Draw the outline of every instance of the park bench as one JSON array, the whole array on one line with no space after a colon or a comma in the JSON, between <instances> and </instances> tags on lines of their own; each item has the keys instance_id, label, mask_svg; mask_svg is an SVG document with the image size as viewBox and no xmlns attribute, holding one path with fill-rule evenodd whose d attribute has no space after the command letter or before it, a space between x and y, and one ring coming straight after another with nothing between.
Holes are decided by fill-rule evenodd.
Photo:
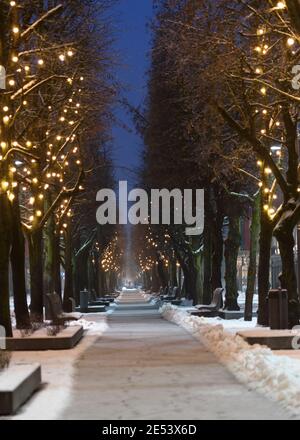
<instances>
[{"instance_id":1,"label":"park bench","mask_svg":"<svg viewBox=\"0 0 300 440\"><path fill-rule=\"evenodd\" d=\"M114 300L113 298L103 297L97 297L95 290L92 290L89 295L89 305L94 306L110 306L110 302L114 302Z\"/></svg>"},{"instance_id":2,"label":"park bench","mask_svg":"<svg viewBox=\"0 0 300 440\"><path fill-rule=\"evenodd\" d=\"M53 293L45 295L48 302L49 310L52 322L55 325L63 325L67 322L80 320L79 319L83 316L81 315L83 314L74 312L75 313L66 313L63 311L61 298L60 298L58 294L54 293Z\"/></svg>"},{"instance_id":3,"label":"park bench","mask_svg":"<svg viewBox=\"0 0 300 440\"><path fill-rule=\"evenodd\" d=\"M174 288L169 288L169 290L167 294L162 296L162 300L165 302L170 302L180 299L178 298L179 294L179 288L177 287L172 287Z\"/></svg>"},{"instance_id":4,"label":"park bench","mask_svg":"<svg viewBox=\"0 0 300 440\"><path fill-rule=\"evenodd\" d=\"M172 305L184 307L192 307L193 305L193 300L189 300L186 298L182 298L174 300L171 303Z\"/></svg>"},{"instance_id":5,"label":"park bench","mask_svg":"<svg viewBox=\"0 0 300 440\"><path fill-rule=\"evenodd\" d=\"M189 312L191 315L198 316L213 317L218 315L220 309L222 308L223 304L223 295L224 289L222 288L218 288L214 291L212 300L210 304L208 305L196 305L194 309Z\"/></svg>"}]
</instances>

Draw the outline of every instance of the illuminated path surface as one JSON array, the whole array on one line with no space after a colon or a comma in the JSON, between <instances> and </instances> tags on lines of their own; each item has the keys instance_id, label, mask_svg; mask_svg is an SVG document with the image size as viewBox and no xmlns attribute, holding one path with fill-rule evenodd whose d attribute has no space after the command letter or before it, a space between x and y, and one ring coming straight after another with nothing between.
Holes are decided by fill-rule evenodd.
<instances>
[{"instance_id":1,"label":"illuminated path surface","mask_svg":"<svg viewBox=\"0 0 300 440\"><path fill-rule=\"evenodd\" d=\"M285 419L291 417L276 404L253 392L237 382L233 376L222 366L210 352L183 329L161 318L157 310L147 303L135 303L130 299L129 304L123 303L109 318L110 329L91 347L87 350L77 363L74 380L74 386L69 406L60 417L66 419L131 420L144 419L173 420L188 419L192 420L211 419Z\"/></svg>"}]
</instances>

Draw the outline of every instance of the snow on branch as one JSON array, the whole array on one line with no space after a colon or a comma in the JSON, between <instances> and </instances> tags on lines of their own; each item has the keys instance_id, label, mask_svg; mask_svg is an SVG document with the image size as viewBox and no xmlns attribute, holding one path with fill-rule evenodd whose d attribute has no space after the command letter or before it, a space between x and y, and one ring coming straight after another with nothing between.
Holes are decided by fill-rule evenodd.
<instances>
[{"instance_id":1,"label":"snow on branch","mask_svg":"<svg viewBox=\"0 0 300 440\"><path fill-rule=\"evenodd\" d=\"M36 28L45 20L46 20L52 15L62 8L62 4L60 4L48 11L41 17L37 20L31 25L21 34L21 38L24 38Z\"/></svg>"}]
</instances>

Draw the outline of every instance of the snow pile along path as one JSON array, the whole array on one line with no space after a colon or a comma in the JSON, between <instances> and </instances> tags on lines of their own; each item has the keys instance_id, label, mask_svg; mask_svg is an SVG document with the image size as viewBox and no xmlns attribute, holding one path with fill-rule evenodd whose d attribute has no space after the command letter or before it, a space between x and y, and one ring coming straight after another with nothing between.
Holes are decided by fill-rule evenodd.
<instances>
[{"instance_id":1,"label":"snow pile along path","mask_svg":"<svg viewBox=\"0 0 300 440\"><path fill-rule=\"evenodd\" d=\"M210 351L214 353L217 357L237 378L241 382L248 386L249 388L257 391L280 403L295 414L300 416L300 362L292 359L286 356L275 356L269 348L258 345L251 346L240 337L234 334L227 332L222 325L214 324L210 324L208 318L197 317L189 315L187 312L169 304L165 304L160 310L164 318L183 327L196 338L207 346Z\"/></svg>"}]
</instances>

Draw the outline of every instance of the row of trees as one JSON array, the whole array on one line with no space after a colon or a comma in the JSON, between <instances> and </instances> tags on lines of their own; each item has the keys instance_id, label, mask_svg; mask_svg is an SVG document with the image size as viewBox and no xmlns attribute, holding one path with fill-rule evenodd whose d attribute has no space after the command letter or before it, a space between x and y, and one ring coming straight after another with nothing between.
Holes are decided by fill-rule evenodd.
<instances>
[{"instance_id":1,"label":"row of trees","mask_svg":"<svg viewBox=\"0 0 300 440\"><path fill-rule=\"evenodd\" d=\"M8 336L12 335L9 294L13 291L15 315L18 328L30 328L33 322L43 320L44 293L55 291L64 297L64 304L66 311L70 306L70 298L78 299L80 289L98 286L92 275L92 267L100 264L102 254L114 232L107 229L97 229L95 217L95 194L99 188L112 184L111 162L105 148L110 139L111 107L117 92L117 87L112 78L111 71L114 61L111 55L112 29L109 16L110 0L53 0L49 1L37 0L12 1L0 0L0 64L6 70L6 89L0 92L0 325L4 326ZM29 253L30 277L29 290L27 292L25 270L27 249ZM64 292L62 293L61 264L65 272ZM26 294L30 294L30 313Z\"/></svg>"},{"instance_id":2,"label":"row of trees","mask_svg":"<svg viewBox=\"0 0 300 440\"><path fill-rule=\"evenodd\" d=\"M294 260L294 232L299 220L300 208L299 200L298 143L299 98L296 75L299 62L299 5L297 1L245 0L239 2L224 0L209 1L193 0L161 0L156 2L157 13L153 25L152 65L149 75L149 93L146 105L136 117L137 126L145 141L145 168L143 180L146 187L187 188L205 188L205 229L202 237L186 239L183 228L172 226L165 229L152 227L156 250L164 252L165 236L169 236L171 252L184 273L186 294L195 301L210 302L213 289L222 285L222 263L225 259L226 308L237 310L237 260L241 241L240 221L243 216L251 218L251 245L247 292L246 320L252 318L252 300L257 279L259 298L259 324L267 325L267 296L269 288L270 259L272 238L276 237L279 245L283 271L283 287L287 287L289 298L289 322L291 327L299 322L299 300ZM152 264L159 265L160 252L155 252ZM227 234L224 240L224 222L227 226Z\"/></svg>"}]
</instances>

